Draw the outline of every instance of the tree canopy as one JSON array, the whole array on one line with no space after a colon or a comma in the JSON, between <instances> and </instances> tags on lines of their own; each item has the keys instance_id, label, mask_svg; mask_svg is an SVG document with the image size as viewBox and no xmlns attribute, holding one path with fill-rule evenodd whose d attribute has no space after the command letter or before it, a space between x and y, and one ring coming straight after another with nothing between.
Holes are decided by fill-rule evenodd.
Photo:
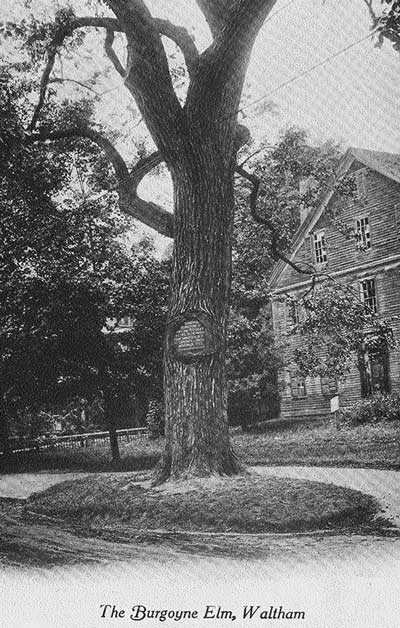
<instances>
[{"instance_id":1,"label":"tree canopy","mask_svg":"<svg viewBox=\"0 0 400 628\"><path fill-rule=\"evenodd\" d=\"M90 398L107 394L112 400L124 389L148 398L159 396L161 385L162 339L165 325L168 278L168 265L155 259L150 243L127 244L126 235L133 227L119 212L112 186L110 192L104 192L104 178L111 179L100 154L90 146L56 148L51 151L41 144L22 144L18 139L24 135L23 118L24 107L17 109L26 96L26 86L3 70L5 88L1 93L1 171L2 247L0 255L0 355L2 426L6 423L6 414L11 416L20 410L36 410L65 401L75 396ZM122 316L131 316L132 326L124 332L117 327Z\"/></svg>"}]
</instances>

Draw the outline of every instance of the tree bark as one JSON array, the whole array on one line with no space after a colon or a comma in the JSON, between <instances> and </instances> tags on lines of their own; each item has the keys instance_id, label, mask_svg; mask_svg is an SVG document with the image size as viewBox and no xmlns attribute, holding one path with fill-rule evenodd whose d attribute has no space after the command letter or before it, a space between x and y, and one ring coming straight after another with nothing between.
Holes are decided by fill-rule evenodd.
<instances>
[{"instance_id":1,"label":"tree bark","mask_svg":"<svg viewBox=\"0 0 400 628\"><path fill-rule=\"evenodd\" d=\"M115 423L111 400L107 393L104 396L104 404L105 416L108 428L109 434L110 445L112 460L113 464L119 464L121 461L118 439Z\"/></svg>"},{"instance_id":2,"label":"tree bark","mask_svg":"<svg viewBox=\"0 0 400 628\"><path fill-rule=\"evenodd\" d=\"M172 290L165 346L165 410L166 416L165 449L161 465L156 476L156 483L171 479L216 475L231 475L239 471L240 466L230 446L227 413L225 358L231 272L231 244L234 205L233 186L234 161L226 167L209 146L209 150L193 152L184 167L173 173L175 196L175 234L172 279ZM188 320L204 330L204 346L197 352L177 351L176 338Z\"/></svg>"}]
</instances>

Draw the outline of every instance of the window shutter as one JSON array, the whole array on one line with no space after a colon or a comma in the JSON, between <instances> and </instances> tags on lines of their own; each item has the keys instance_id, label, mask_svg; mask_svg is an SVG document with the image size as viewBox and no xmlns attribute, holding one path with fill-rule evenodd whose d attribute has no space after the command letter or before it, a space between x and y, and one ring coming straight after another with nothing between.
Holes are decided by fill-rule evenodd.
<instances>
[{"instance_id":1,"label":"window shutter","mask_svg":"<svg viewBox=\"0 0 400 628\"><path fill-rule=\"evenodd\" d=\"M299 397L299 393L297 385L297 378L291 374L290 376L290 380L291 392L292 398L297 398Z\"/></svg>"},{"instance_id":2,"label":"window shutter","mask_svg":"<svg viewBox=\"0 0 400 628\"><path fill-rule=\"evenodd\" d=\"M311 264L314 264L315 260L314 249L314 240L312 232L308 237L308 244L311 261Z\"/></svg>"}]
</instances>

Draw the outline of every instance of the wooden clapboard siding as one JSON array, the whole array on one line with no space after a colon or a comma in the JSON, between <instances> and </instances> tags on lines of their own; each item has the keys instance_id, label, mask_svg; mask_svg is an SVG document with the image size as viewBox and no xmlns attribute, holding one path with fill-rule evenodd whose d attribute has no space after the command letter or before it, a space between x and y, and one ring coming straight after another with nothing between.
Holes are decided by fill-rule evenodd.
<instances>
[{"instance_id":1,"label":"wooden clapboard siding","mask_svg":"<svg viewBox=\"0 0 400 628\"><path fill-rule=\"evenodd\" d=\"M354 267L372 265L384 259L400 254L400 238L399 211L397 207L400 203L400 185L392 181L380 174L366 169L367 189L367 200L333 198L328 213L324 213L311 233L324 229L327 246L327 252L328 260L326 265L319 268L331 274L345 272ZM332 212L342 221L351 227L354 226L357 218L368 216L370 225L371 237L371 248L367 251L357 251L354 239L348 237L337 228L330 217ZM314 264L311 235L308 234L295 258L297 264L303 263ZM280 289L305 281L305 277L292 268L287 267L279 281ZM368 273L368 267L363 272Z\"/></svg>"},{"instance_id":2,"label":"wooden clapboard siding","mask_svg":"<svg viewBox=\"0 0 400 628\"><path fill-rule=\"evenodd\" d=\"M319 219L314 221L314 225L303 232L303 241L297 242L297 251L292 259L297 264L315 264L311 237L315 231L324 230L327 246L327 264L322 268L342 282L358 287L360 281L366 278L374 278L376 290L379 315L390 321L395 338L400 342L400 185L397 181L371 168L367 168L355 159L347 172L365 172L366 194L364 198L344 199L334 195L330 198ZM330 398L322 394L320 378L305 378L307 397L292 398L290 382L290 373L294 366L292 359L294 350L301 344L300 335L291 333L294 325L289 307L289 299L285 300L285 295L296 298L307 289L310 280L287 265L275 281L273 288L272 318L275 337L281 343L286 367L280 375L281 397L281 418L325 417L330 411ZM344 381L339 382L339 392L342 406L349 405L361 399L361 380L355 356L350 371ZM339 217L341 223L354 227L357 219L368 216L371 238L371 248L366 251L357 250L355 240L336 225L333 216ZM395 348L389 351L389 372L392 392L400 392L400 348Z\"/></svg>"}]
</instances>

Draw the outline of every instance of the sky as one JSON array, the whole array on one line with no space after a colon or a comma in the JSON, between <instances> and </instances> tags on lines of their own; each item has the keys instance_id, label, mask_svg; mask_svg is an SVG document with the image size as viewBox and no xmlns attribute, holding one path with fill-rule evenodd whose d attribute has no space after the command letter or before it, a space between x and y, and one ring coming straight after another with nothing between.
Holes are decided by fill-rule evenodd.
<instances>
[{"instance_id":1,"label":"sky","mask_svg":"<svg viewBox=\"0 0 400 628\"><path fill-rule=\"evenodd\" d=\"M265 24L259 35L251 58L243 100L245 117L243 121L250 129L255 143L265 138L270 144L276 140L281 130L294 125L308 130L311 141L318 143L332 138L346 149L350 146L400 153L400 56L387 43L380 49L374 46L376 40L369 36L371 26L368 11L361 0L279 0L273 10L271 19ZM153 9L172 20L182 21L195 34L197 46L204 49L210 42L208 29L198 9L188 10L188 2L184 0L152 0ZM280 85L364 37L368 37L347 51L285 87ZM155 188L149 182L141 190L149 199ZM274 101L274 115L264 111L263 103ZM166 202L171 191L167 183L159 200ZM259 104L248 106L250 102L266 96Z\"/></svg>"},{"instance_id":2,"label":"sky","mask_svg":"<svg viewBox=\"0 0 400 628\"><path fill-rule=\"evenodd\" d=\"M380 50L374 46L375 41L370 35L370 19L363 0L278 0L270 16L259 34L252 56L243 97L243 122L250 128L255 144L263 139L272 144L281 131L289 126L305 127L311 140L316 143L329 139L339 142L345 150L349 146L400 153L399 111L400 101L400 57L387 41ZM122 84L122 79L112 69L95 89L103 93L98 105L98 115L109 126L123 131L124 138L119 147L122 153L132 157L131 139L146 141L148 134ZM207 24L193 0L147 0L147 4L154 15L161 16L186 26L193 35L200 51L206 48L211 41ZM72 61L64 60L63 72L66 76L75 74L78 67L81 81L96 68L103 71L109 64L103 53L97 34L92 32L88 35L79 57ZM153 176L143 181L140 191L144 197L171 207L171 185L165 177L156 183ZM0 19L26 14L23 0L2 0ZM63 0L32 0L31 11L36 13L42 7L66 6ZM93 13L82 0L69 0L74 4L78 15ZM352 47L309 73L308 69L348 47ZM274 114L265 109L264 104L273 101ZM92 8L98 4L92 0Z\"/></svg>"},{"instance_id":3,"label":"sky","mask_svg":"<svg viewBox=\"0 0 400 628\"><path fill-rule=\"evenodd\" d=\"M372 38L368 38L348 51L286 87L276 90L283 83L370 33L370 21L368 12L362 0L278 0L272 12L272 17L266 22L257 39L248 72L244 104L265 95L276 104L277 114L273 117L256 106L245 109L246 121L256 139L263 137L275 139L280 129L292 124L308 129L315 141L333 138L342 144L392 152L400 152L399 112L400 98L400 56L387 44L380 49L375 48ZM153 0L150 4L160 13L180 22L185 15L185 23L195 34L197 43L201 48L209 43L207 28L197 9L189 10L188 0Z\"/></svg>"}]
</instances>

